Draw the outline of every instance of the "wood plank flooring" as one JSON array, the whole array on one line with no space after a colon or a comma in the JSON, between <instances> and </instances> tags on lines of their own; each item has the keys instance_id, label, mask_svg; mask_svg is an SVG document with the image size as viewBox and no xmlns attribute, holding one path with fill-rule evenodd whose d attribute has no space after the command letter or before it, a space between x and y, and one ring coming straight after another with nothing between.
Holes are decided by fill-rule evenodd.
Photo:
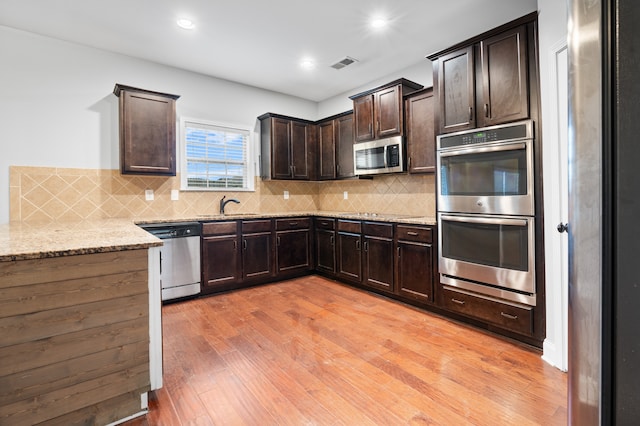
<instances>
[{"instance_id":1,"label":"wood plank flooring","mask_svg":"<svg viewBox=\"0 0 640 426\"><path fill-rule=\"evenodd\" d=\"M464 425L563 425L567 424L566 401L566 374L542 362L540 353L446 319L316 276L312 276L170 305L163 306L164 358L164 387L151 395L149 414L125 424L129 426L150 425Z\"/></svg>"}]
</instances>

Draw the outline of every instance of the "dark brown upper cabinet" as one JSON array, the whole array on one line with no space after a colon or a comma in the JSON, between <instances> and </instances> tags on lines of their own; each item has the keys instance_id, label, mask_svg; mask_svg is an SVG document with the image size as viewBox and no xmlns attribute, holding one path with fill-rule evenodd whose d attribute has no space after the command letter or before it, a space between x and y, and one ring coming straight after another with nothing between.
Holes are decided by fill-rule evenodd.
<instances>
[{"instance_id":1,"label":"dark brown upper cabinet","mask_svg":"<svg viewBox=\"0 0 640 426\"><path fill-rule=\"evenodd\" d=\"M534 37L535 15L528 15L524 17L428 57L433 62L434 80L437 102L436 114L437 134L446 133L499 124L530 118L530 75L538 71L531 69L537 65L531 56L529 39Z\"/></svg>"},{"instance_id":2,"label":"dark brown upper cabinet","mask_svg":"<svg viewBox=\"0 0 640 426\"><path fill-rule=\"evenodd\" d=\"M437 75L439 99L439 125L440 133L459 131L475 127L475 85L474 62L474 49L472 45L442 56L437 62Z\"/></svg>"},{"instance_id":3,"label":"dark brown upper cabinet","mask_svg":"<svg viewBox=\"0 0 640 426\"><path fill-rule=\"evenodd\" d=\"M259 117L261 124L261 175L263 179L304 180L311 180L315 169L314 163L315 159L317 126L312 122L268 113Z\"/></svg>"},{"instance_id":4,"label":"dark brown upper cabinet","mask_svg":"<svg viewBox=\"0 0 640 426\"><path fill-rule=\"evenodd\" d=\"M527 47L526 26L520 26L514 29L487 39L480 42L482 74L482 86L483 100L478 126L486 126L525 119L529 117L528 102L529 91L527 65Z\"/></svg>"},{"instance_id":5,"label":"dark brown upper cabinet","mask_svg":"<svg viewBox=\"0 0 640 426\"><path fill-rule=\"evenodd\" d=\"M317 167L318 173L317 180L329 180L339 178L354 177L353 154L353 113L349 111L344 113L324 119L318 123L318 162Z\"/></svg>"},{"instance_id":6,"label":"dark brown upper cabinet","mask_svg":"<svg viewBox=\"0 0 640 426\"><path fill-rule=\"evenodd\" d=\"M176 112L175 103L179 96L145 90L119 84L115 84L114 94L119 97L120 155L122 174L161 175L176 176Z\"/></svg>"},{"instance_id":7,"label":"dark brown upper cabinet","mask_svg":"<svg viewBox=\"0 0 640 426\"><path fill-rule=\"evenodd\" d=\"M356 143L398 135L403 135L404 127L403 96L422 88L423 86L405 79L400 79L368 91L357 94L350 97L353 101L354 109L354 137Z\"/></svg>"},{"instance_id":8,"label":"dark brown upper cabinet","mask_svg":"<svg viewBox=\"0 0 640 426\"><path fill-rule=\"evenodd\" d=\"M407 168L410 173L435 173L435 154L436 150L435 141L434 104L434 96L432 88L426 88L412 94L405 98L405 129L407 145Z\"/></svg>"}]
</instances>

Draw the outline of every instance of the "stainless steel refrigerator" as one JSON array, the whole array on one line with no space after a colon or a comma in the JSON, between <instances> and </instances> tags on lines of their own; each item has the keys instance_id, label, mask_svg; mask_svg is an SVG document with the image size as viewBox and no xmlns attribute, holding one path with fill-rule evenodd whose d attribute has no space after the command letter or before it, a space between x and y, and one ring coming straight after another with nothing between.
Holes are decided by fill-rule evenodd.
<instances>
[{"instance_id":1,"label":"stainless steel refrigerator","mask_svg":"<svg viewBox=\"0 0 640 426\"><path fill-rule=\"evenodd\" d=\"M640 3L636 0L568 0L569 22L569 215L569 348L568 383L569 423L573 425L640 425Z\"/></svg>"}]
</instances>

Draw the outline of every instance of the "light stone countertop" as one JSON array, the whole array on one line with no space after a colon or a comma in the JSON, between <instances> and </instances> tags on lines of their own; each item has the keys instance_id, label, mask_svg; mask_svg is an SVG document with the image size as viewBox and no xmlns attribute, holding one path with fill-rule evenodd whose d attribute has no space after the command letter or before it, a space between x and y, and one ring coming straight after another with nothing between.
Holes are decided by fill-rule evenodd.
<instances>
[{"instance_id":1,"label":"light stone countertop","mask_svg":"<svg viewBox=\"0 0 640 426\"><path fill-rule=\"evenodd\" d=\"M248 219L311 216L317 216L359 220L391 222L418 225L436 225L436 219L432 217L420 217L390 214L372 214L323 211L305 212L262 213L250 214L245 213L221 215L202 215L179 217L125 219L111 219L69 222L60 221L44 223L16 222L0 225L0 262L34 259L140 249L163 245L162 241L142 229L138 225L159 223Z\"/></svg>"}]
</instances>

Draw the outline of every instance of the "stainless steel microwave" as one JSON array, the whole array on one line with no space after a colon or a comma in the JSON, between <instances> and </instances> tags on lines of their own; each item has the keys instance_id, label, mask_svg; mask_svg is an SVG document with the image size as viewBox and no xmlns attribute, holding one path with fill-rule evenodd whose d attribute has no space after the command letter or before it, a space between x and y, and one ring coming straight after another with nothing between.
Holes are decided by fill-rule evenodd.
<instances>
[{"instance_id":1,"label":"stainless steel microwave","mask_svg":"<svg viewBox=\"0 0 640 426\"><path fill-rule=\"evenodd\" d=\"M354 144L353 150L354 160L354 169L356 175L366 175L401 172L404 172L404 149L402 136L396 136L394 137L359 143Z\"/></svg>"}]
</instances>

